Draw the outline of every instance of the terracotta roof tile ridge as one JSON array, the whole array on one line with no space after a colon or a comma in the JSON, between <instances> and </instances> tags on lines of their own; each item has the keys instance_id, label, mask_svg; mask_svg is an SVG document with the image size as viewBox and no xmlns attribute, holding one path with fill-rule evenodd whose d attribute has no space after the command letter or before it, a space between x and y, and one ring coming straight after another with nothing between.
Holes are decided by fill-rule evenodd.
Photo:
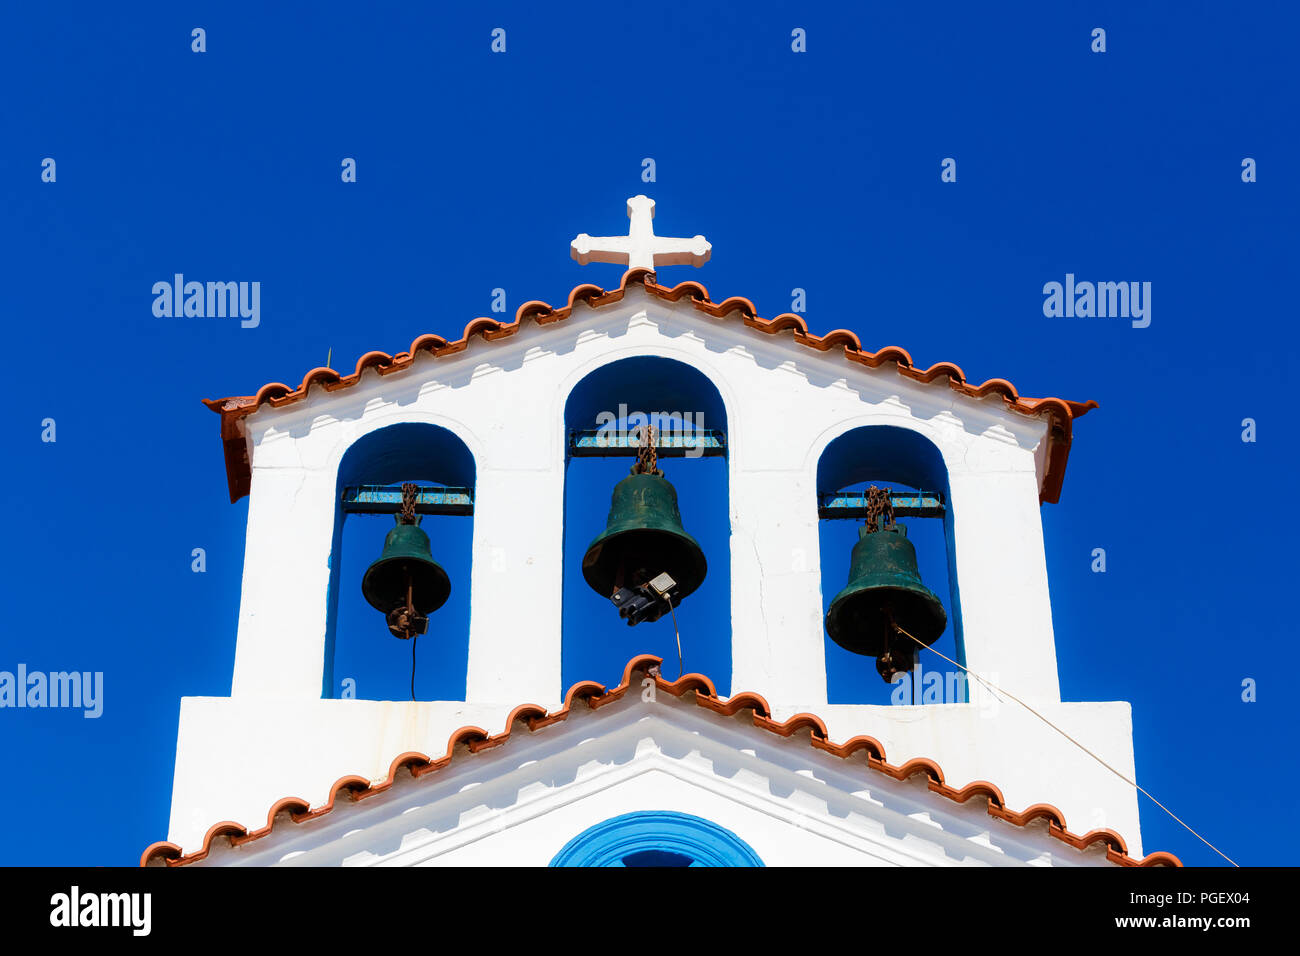
<instances>
[{"instance_id":1,"label":"terracotta roof tile ridge","mask_svg":"<svg viewBox=\"0 0 1300 956\"><path fill-rule=\"evenodd\" d=\"M940 765L927 758L914 758L897 767L887 762L883 746L872 736L855 736L840 745L831 741L822 719L804 712L779 722L773 719L767 701L758 693L742 692L720 699L711 680L702 674L687 674L670 683L658 673L662 658L642 654L627 661L620 684L610 689L592 680L575 683L566 693L562 707L552 712L536 704L521 704L511 711L501 733L493 735L476 726L460 727L451 734L442 755L408 751L392 760L386 777L375 782L358 775L341 776L330 788L328 801L315 809L299 797L284 797L272 803L263 826L251 830L233 821L221 821L207 830L200 849L186 855L178 845L162 840L144 849L139 865L181 866L203 860L223 838L230 847L242 846L270 834L277 825L300 824L332 812L341 796L355 803L391 789L402 771L417 779L446 766L461 753L472 754L504 745L519 727L530 734L566 719L580 702L595 710L622 698L636 681L637 673L651 677L657 690L681 699L693 693L695 704L727 718L750 710L754 726L787 739L807 730L810 746L844 759L864 750L866 766L902 782L918 774L926 775L928 789L961 805L974 798L986 799L990 816L1021 827L1045 819L1049 835L1080 851L1104 842L1108 861L1124 866L1183 866L1179 858L1167 852L1153 852L1139 860L1129 856L1124 839L1112 829L1095 829L1081 835L1068 831L1062 811L1048 804L1035 804L1018 813L1007 809L1001 790L989 781L975 781L958 790L946 785Z\"/></svg>"},{"instance_id":2,"label":"terracotta roof tile ridge","mask_svg":"<svg viewBox=\"0 0 1300 956\"><path fill-rule=\"evenodd\" d=\"M774 337L788 332L795 343L823 353L841 349L846 360L874 369L891 362L902 376L926 385L944 377L955 391L977 399L999 396L1008 407L1027 415L1047 414L1051 420L1049 463L1040 500L1050 503L1058 500L1071 438L1071 422L1099 405L1095 401L1079 402L1050 397L1038 399L1023 397L1007 379L995 378L973 385L958 365L942 361L923 370L916 368L910 353L898 346L887 346L874 352L863 349L859 337L848 329L836 329L820 337L809 332L804 317L787 312L770 319L759 318L751 300L733 296L715 304L701 283L687 280L671 287L658 284L655 272L645 269L630 269L625 272L617 289L608 291L587 282L571 289L565 305L558 309L543 301L533 299L520 305L512 322L478 316L466 325L460 338L451 342L435 334L419 335L406 351L392 355L379 351L367 352L358 359L354 371L347 376L328 368L313 368L296 388L276 381L262 386L254 395L202 400L209 409L221 415L231 502L247 494L251 475L237 422L265 404L277 409L306 398L314 385L331 392L357 384L369 368L382 376L410 368L419 355L426 353L435 358L464 352L475 338L490 342L506 339L518 332L528 321L545 326L566 320L579 302L593 309L622 300L631 286L639 286L648 294L670 303L689 299L695 308L715 318L726 318L739 311L746 326Z\"/></svg>"}]
</instances>

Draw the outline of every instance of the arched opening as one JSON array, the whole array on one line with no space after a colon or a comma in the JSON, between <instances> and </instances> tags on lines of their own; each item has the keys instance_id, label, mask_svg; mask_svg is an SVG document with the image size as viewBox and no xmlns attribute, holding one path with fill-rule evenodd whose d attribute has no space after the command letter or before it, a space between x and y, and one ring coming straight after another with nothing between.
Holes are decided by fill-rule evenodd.
<instances>
[{"instance_id":1,"label":"arched opening","mask_svg":"<svg viewBox=\"0 0 1300 956\"><path fill-rule=\"evenodd\" d=\"M375 700L411 700L413 652L415 656L415 700L464 700L466 683L475 466L472 454L462 440L444 427L423 423L401 423L372 431L349 446L340 463L336 484L334 536L331 551L324 698L354 697ZM380 557L399 505L393 501L393 489L409 481L427 491L424 500L450 499L456 506L428 505L438 511L420 515L420 526L429 537L433 560L444 569L451 581L451 593L445 604L430 616L427 633L411 641L394 637L387 628L384 615L371 606L362 595L362 578L370 564ZM469 495L439 496L432 493L441 489L463 489Z\"/></svg>"},{"instance_id":2,"label":"arched opening","mask_svg":"<svg viewBox=\"0 0 1300 956\"><path fill-rule=\"evenodd\" d=\"M589 828L571 839L551 861L552 867L625 867L630 866L697 867L763 867L763 861L747 843L730 830L701 817L670 811L639 811L611 818Z\"/></svg>"},{"instance_id":3,"label":"arched opening","mask_svg":"<svg viewBox=\"0 0 1300 956\"><path fill-rule=\"evenodd\" d=\"M654 357L636 357L608 363L586 376L570 391L565 408L566 451L561 691L583 679L616 685L629 658L648 652L663 657L665 677L674 678L679 671L674 619L680 634L685 671L707 674L727 694L731 676L730 537L725 407L715 385L698 370L677 361ZM613 491L634 464L639 425L654 424L661 443L676 446L658 448L658 464L675 490L683 530L697 541L708 562L703 583L671 613L629 627L608 595L596 593L583 574L583 559L593 541L606 531Z\"/></svg>"},{"instance_id":4,"label":"arched opening","mask_svg":"<svg viewBox=\"0 0 1300 956\"><path fill-rule=\"evenodd\" d=\"M932 648L964 665L958 584L956 577L947 470L938 447L917 432L894 426L860 426L838 437L827 446L819 460L817 474L820 522L820 557L823 616L849 579L850 556L864 522L852 507L854 496L873 484L891 489L897 498L907 497L924 516L899 516L898 523L907 527L907 537L913 546L922 583L943 601L948 624ZM898 675L893 684L886 684L876 670L875 659L848 651L825 634L828 702L862 704L956 703L968 700L964 673L930 652L916 649L917 670ZM929 492L934 496L921 499L920 492Z\"/></svg>"}]
</instances>

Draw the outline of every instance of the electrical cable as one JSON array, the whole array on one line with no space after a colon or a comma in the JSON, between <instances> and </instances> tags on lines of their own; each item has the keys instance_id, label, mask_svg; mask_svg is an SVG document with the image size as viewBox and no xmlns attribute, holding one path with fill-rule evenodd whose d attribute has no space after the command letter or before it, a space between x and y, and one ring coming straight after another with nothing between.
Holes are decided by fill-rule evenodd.
<instances>
[{"instance_id":1,"label":"electrical cable","mask_svg":"<svg viewBox=\"0 0 1300 956\"><path fill-rule=\"evenodd\" d=\"M1206 839L1133 780L1127 777L1029 705L1003 689L997 687L983 677L922 642L895 623L894 627L897 631L966 673L994 692L1000 692L1025 708L1041 720L1122 780L1150 799L1153 803L1234 867L1240 868L1238 864Z\"/></svg>"},{"instance_id":2,"label":"electrical cable","mask_svg":"<svg viewBox=\"0 0 1300 956\"><path fill-rule=\"evenodd\" d=\"M679 670L678 679L680 679L684 672L684 668L681 641L675 614L675 610L670 598L664 594L664 599L668 604L673 622L679 660Z\"/></svg>"},{"instance_id":3,"label":"electrical cable","mask_svg":"<svg viewBox=\"0 0 1300 956\"><path fill-rule=\"evenodd\" d=\"M411 687L411 700L415 702L415 684L416 662L416 642L418 639L418 634L411 637L412 654Z\"/></svg>"}]
</instances>

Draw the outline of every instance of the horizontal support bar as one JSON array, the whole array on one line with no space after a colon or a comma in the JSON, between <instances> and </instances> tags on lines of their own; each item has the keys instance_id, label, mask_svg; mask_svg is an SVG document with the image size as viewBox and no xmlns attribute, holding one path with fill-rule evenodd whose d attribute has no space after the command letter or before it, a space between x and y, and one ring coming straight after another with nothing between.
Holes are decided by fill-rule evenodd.
<instances>
[{"instance_id":1,"label":"horizontal support bar","mask_svg":"<svg viewBox=\"0 0 1300 956\"><path fill-rule=\"evenodd\" d=\"M364 485L348 487L343 492L341 504L344 513L377 514L397 515L402 509L402 491L400 485ZM473 511L473 492L469 487L421 487L417 495L415 508L416 514L433 515L471 515Z\"/></svg>"},{"instance_id":2,"label":"horizontal support bar","mask_svg":"<svg viewBox=\"0 0 1300 956\"><path fill-rule=\"evenodd\" d=\"M635 457L640 447L639 429L619 430L605 429L570 431L568 454L572 457ZM689 433L657 433L655 444L657 457L726 457L726 433L715 429L703 429Z\"/></svg>"},{"instance_id":3,"label":"horizontal support bar","mask_svg":"<svg viewBox=\"0 0 1300 956\"><path fill-rule=\"evenodd\" d=\"M890 494L895 517L943 517L947 511L941 493L920 491L916 493L902 493ZM818 495L819 504L818 509L819 517L825 519L863 519L867 517L867 501L865 492L838 493Z\"/></svg>"}]
</instances>

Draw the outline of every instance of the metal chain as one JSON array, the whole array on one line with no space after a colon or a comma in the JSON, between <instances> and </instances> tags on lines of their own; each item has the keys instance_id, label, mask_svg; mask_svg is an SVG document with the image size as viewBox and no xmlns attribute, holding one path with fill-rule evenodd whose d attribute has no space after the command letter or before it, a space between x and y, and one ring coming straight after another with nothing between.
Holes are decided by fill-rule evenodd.
<instances>
[{"instance_id":1,"label":"metal chain","mask_svg":"<svg viewBox=\"0 0 1300 956\"><path fill-rule=\"evenodd\" d=\"M398 523L412 525L417 523L415 508L420 486L414 483L403 483L401 487L402 497L402 508Z\"/></svg>"},{"instance_id":2,"label":"metal chain","mask_svg":"<svg viewBox=\"0 0 1300 956\"><path fill-rule=\"evenodd\" d=\"M655 430L653 425L646 425L641 428L641 439L637 454L637 459L632 469L632 474L648 474L657 475L661 473L657 465L657 444L655 440Z\"/></svg>"},{"instance_id":3,"label":"metal chain","mask_svg":"<svg viewBox=\"0 0 1300 956\"><path fill-rule=\"evenodd\" d=\"M895 520L892 499L892 490L888 488L882 489L872 484L866 494L867 507L866 527L867 533L874 533L885 528L894 528Z\"/></svg>"}]
</instances>

